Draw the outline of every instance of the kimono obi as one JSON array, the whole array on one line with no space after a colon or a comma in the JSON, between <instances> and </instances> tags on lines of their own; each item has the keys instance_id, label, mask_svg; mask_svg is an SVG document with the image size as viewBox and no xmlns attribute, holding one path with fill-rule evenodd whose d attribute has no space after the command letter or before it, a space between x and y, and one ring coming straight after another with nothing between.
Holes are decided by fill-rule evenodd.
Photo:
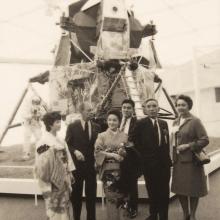
<instances>
[{"instance_id":1,"label":"kimono obi","mask_svg":"<svg viewBox=\"0 0 220 220\"><path fill-rule=\"evenodd\" d=\"M100 179L102 180L105 175L106 174L112 172L121 170L120 169L120 163L113 159L107 159L109 160L105 160L105 162L104 162L100 171Z\"/></svg>"}]
</instances>

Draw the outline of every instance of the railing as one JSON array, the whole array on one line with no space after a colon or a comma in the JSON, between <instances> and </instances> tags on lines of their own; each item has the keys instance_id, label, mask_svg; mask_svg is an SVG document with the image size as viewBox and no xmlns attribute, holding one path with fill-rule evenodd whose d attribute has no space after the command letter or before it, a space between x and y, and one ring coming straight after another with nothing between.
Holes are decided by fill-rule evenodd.
<instances>
[{"instance_id":1,"label":"railing","mask_svg":"<svg viewBox=\"0 0 220 220\"><path fill-rule=\"evenodd\" d=\"M35 201L36 206L37 204L37 196L42 194L41 193L41 192L36 179L35 178L31 179L8 178L7 178L0 178L0 193L15 194L19 194L34 195ZM216 151L209 153L212 162L204 166L206 175L207 175L207 179L210 174L219 168L220 168L220 150L216 150ZM147 195L144 180L139 179L141 180L138 180L138 184L139 198L147 198ZM102 183L99 179L97 182L97 197L102 198L102 202L104 197L104 196L102 188ZM0 166L0 168L6 168L25 169L33 169L33 166L6 166L2 165L4 166ZM171 193L171 198L174 194Z\"/></svg>"}]
</instances>

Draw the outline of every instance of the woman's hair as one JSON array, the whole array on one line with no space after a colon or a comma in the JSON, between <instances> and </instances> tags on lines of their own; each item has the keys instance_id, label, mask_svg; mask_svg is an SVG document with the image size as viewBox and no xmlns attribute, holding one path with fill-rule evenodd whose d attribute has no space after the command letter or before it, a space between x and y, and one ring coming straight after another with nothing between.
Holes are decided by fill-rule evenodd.
<instances>
[{"instance_id":1,"label":"woman's hair","mask_svg":"<svg viewBox=\"0 0 220 220\"><path fill-rule=\"evenodd\" d=\"M43 120L44 123L47 131L50 131L51 130L51 126L53 125L55 121L60 120L61 120L61 114L57 111L52 111L54 112L49 112L44 115L42 120Z\"/></svg>"},{"instance_id":2,"label":"woman's hair","mask_svg":"<svg viewBox=\"0 0 220 220\"><path fill-rule=\"evenodd\" d=\"M117 110L109 110L107 114L107 119L109 115L115 115L118 119L120 123L121 120L121 115L119 111Z\"/></svg>"},{"instance_id":3,"label":"woman's hair","mask_svg":"<svg viewBox=\"0 0 220 220\"><path fill-rule=\"evenodd\" d=\"M175 105L177 106L178 99L179 101L180 99L185 101L187 103L189 110L191 110L193 105L193 101L192 100L189 96L183 95L179 95L176 100Z\"/></svg>"}]
</instances>

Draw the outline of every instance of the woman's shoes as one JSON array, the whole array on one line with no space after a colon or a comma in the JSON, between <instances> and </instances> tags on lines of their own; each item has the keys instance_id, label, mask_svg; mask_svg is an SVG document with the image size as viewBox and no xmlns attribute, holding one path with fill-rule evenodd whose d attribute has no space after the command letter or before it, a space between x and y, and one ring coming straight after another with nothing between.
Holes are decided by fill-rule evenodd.
<instances>
[{"instance_id":1,"label":"woman's shoes","mask_svg":"<svg viewBox=\"0 0 220 220\"><path fill-rule=\"evenodd\" d=\"M190 215L189 215L185 217L184 216L184 220L191 220L190 217Z\"/></svg>"}]
</instances>

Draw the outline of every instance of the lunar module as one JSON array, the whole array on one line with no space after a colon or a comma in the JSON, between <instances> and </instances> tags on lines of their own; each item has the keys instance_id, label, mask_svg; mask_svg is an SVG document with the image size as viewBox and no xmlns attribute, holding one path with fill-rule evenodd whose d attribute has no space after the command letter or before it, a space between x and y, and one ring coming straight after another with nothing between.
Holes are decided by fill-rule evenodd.
<instances>
[{"instance_id":1,"label":"lunar module","mask_svg":"<svg viewBox=\"0 0 220 220\"><path fill-rule=\"evenodd\" d=\"M50 105L52 109L61 111L65 115L76 113L78 104L83 101L88 101L92 103L94 107L94 112L96 117L102 117L111 108L120 108L121 102L126 98L131 98L135 103L135 114L139 118L144 116L142 104L146 99L157 97L157 93L162 87L162 80L155 74L155 70L161 67L160 63L158 59L152 38L157 32L154 24L151 23L144 26L135 18L133 11L127 9L124 0L82 0L68 6L69 16L62 15L59 24L63 31L59 45L56 52L54 67L50 73L49 78L51 98L50 99ZM175 117L176 112L169 97L164 89L163 89L169 102L173 108L173 113L163 109L164 112L160 112L160 117L170 118ZM147 57L141 48L142 38L150 37Z\"/></svg>"},{"instance_id":2,"label":"lunar module","mask_svg":"<svg viewBox=\"0 0 220 220\"><path fill-rule=\"evenodd\" d=\"M31 83L37 82L42 83L49 82L50 96L50 109L59 111L65 116L73 115L78 113L78 104L84 101L91 102L94 108L94 118L103 118L110 108L120 108L121 102L126 98L131 98L135 103L135 113L138 118L145 117L142 105L145 100L149 98L158 98L159 91L163 91L172 111L161 108L159 116L166 119L174 119L176 115L175 107L166 91L162 86L162 81L156 73L156 70L161 67L154 45L154 36L157 32L154 24L150 23L144 26L135 17L134 12L126 7L125 0L81 0L68 6L68 13L61 16L59 24L62 30L62 34L58 45L56 49L53 69L30 79ZM142 46L143 38L148 39L148 48Z\"/></svg>"}]
</instances>

